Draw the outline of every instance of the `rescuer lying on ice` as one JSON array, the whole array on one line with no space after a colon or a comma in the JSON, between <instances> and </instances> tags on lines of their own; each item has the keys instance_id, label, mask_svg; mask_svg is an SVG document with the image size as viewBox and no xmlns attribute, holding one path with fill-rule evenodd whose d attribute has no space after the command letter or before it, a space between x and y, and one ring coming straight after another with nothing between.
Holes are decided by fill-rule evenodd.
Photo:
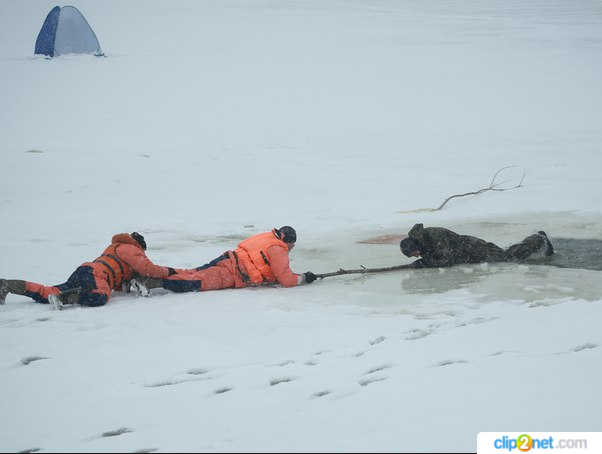
<instances>
[{"instance_id":1,"label":"rescuer lying on ice","mask_svg":"<svg viewBox=\"0 0 602 454\"><path fill-rule=\"evenodd\" d=\"M193 269L180 270L175 274L157 279L140 277L132 279L132 285L141 295L148 296L151 289L156 288L161 288L175 292L192 292L233 288L240 288L264 284L279 284L286 288L311 283L317 278L311 271L301 274L295 274L290 270L289 253L294 247L297 239L296 230L288 225L280 228L254 235L241 242L235 250L227 251L209 263Z\"/></svg>"},{"instance_id":2,"label":"rescuer lying on ice","mask_svg":"<svg viewBox=\"0 0 602 454\"><path fill-rule=\"evenodd\" d=\"M0 304L4 304L8 293L26 296L40 303L47 304L52 303L56 309L61 309L64 304L80 304L86 306L101 306L107 303L111 296L112 290L129 289L129 282L134 274L154 278L161 278L176 274L176 270L172 268L156 265L148 259L145 253L146 247L144 237L136 232L131 234L123 233L114 235L111 243L98 258L91 262L84 263L75 270L65 283L52 286L47 286L22 280L14 280L0 279Z\"/></svg>"}]
</instances>

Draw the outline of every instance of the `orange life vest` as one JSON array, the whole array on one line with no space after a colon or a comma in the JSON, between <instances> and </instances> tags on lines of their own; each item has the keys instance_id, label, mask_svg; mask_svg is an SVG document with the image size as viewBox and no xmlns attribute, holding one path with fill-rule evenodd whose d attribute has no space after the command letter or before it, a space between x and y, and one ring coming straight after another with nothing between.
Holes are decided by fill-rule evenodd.
<instances>
[{"instance_id":1,"label":"orange life vest","mask_svg":"<svg viewBox=\"0 0 602 454\"><path fill-rule=\"evenodd\" d=\"M288 251L288 245L276 237L274 231L255 235L239 243L238 247L234 253L236 257L244 266L247 272L249 280L253 284L259 284L265 282L275 282L276 278L271 268L267 255L267 249L272 246L276 246L281 247Z\"/></svg>"},{"instance_id":2,"label":"orange life vest","mask_svg":"<svg viewBox=\"0 0 602 454\"><path fill-rule=\"evenodd\" d=\"M117 248L121 245L118 243L116 244L112 244L105 249L100 257L94 260L94 262L103 265L106 270L106 274L109 280L109 284L112 289L120 290L124 281L130 280L133 275L133 268L128 264L121 260L117 254Z\"/></svg>"}]
</instances>

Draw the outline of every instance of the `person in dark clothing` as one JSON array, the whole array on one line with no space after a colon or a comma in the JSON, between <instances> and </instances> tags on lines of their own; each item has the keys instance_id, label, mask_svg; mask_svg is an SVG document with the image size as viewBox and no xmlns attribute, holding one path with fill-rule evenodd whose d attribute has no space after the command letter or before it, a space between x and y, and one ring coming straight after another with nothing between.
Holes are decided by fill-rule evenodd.
<instances>
[{"instance_id":1,"label":"person in dark clothing","mask_svg":"<svg viewBox=\"0 0 602 454\"><path fill-rule=\"evenodd\" d=\"M520 261L537 255L544 256L551 256L554 251L553 245L543 230L527 237L521 242L504 249L490 242L468 235L461 235L445 228L439 227L424 227L421 223L413 226L407 237L400 242L401 252L408 257L421 257L411 265L416 268L433 267L446 267L458 264L492 262Z\"/></svg>"}]
</instances>

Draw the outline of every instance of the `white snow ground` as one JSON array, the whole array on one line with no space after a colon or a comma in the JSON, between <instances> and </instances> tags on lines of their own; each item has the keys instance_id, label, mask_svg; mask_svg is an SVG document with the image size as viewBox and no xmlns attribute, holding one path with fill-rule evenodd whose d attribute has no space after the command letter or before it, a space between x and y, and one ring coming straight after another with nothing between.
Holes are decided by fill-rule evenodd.
<instances>
[{"instance_id":1,"label":"white snow ground","mask_svg":"<svg viewBox=\"0 0 602 454\"><path fill-rule=\"evenodd\" d=\"M293 270L321 272L409 263L394 244L362 244L357 242L380 235L402 235L418 222L476 235L506 246L542 228L553 238L602 240L601 178L602 110L602 6L595 0L327 1L79 1L75 3L94 29L107 57L70 56L49 60L32 55L37 34L54 1L4 0L0 4L0 276L54 284L63 282L80 263L97 257L116 232L141 231L147 238L149 258L160 264L187 268L205 263L250 234L287 224L297 228L299 241L291 256ZM119 293L103 308L75 308L59 312L11 294L0 310L0 452L474 452L479 431L599 431L601 419L602 285L600 271L525 264L487 264L442 269L334 277L295 289L263 288L180 295L157 291L150 299ZM437 206L450 196L487 187L496 171L507 166L498 179L508 189L524 179L522 188L455 199L437 213L418 210Z\"/></svg>"}]
</instances>

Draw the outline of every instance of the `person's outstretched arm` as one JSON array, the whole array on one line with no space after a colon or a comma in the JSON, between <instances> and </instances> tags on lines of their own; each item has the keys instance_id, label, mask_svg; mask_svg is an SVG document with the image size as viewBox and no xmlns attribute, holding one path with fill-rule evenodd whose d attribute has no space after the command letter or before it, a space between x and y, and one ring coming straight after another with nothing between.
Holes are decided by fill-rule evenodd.
<instances>
[{"instance_id":1,"label":"person's outstretched arm","mask_svg":"<svg viewBox=\"0 0 602 454\"><path fill-rule=\"evenodd\" d=\"M273 246L267 249L268 260L269 260L271 269L279 283L284 287L292 287L305 283L305 278L303 274L294 274L290 268L290 264L288 251L283 248L277 246Z\"/></svg>"},{"instance_id":2,"label":"person's outstretched arm","mask_svg":"<svg viewBox=\"0 0 602 454\"><path fill-rule=\"evenodd\" d=\"M172 268L154 264L145 254L142 250L134 246L126 244L123 244L118 247L116 251L119 258L131 266L135 272L141 276L155 278L164 278L177 272Z\"/></svg>"}]
</instances>

